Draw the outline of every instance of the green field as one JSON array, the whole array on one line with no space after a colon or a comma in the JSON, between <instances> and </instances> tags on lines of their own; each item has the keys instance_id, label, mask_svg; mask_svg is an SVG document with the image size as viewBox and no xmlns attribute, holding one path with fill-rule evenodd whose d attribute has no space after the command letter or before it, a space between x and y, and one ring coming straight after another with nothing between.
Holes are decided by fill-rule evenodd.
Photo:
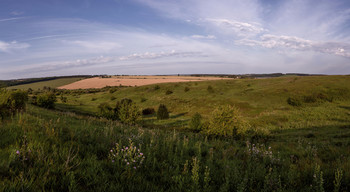
<instances>
[{"instance_id":1,"label":"green field","mask_svg":"<svg viewBox=\"0 0 350 192\"><path fill-rule=\"evenodd\" d=\"M287 77L264 79L240 79L213 81L181 83L158 84L159 89L155 89L155 85L135 87L118 88L113 94L108 91L88 94L81 94L77 93L64 95L68 98L68 103L58 103L57 108L64 110L69 110L82 113L97 114L98 110L97 106L101 103L108 102L111 106L115 105L116 101L125 98L131 98L141 109L151 107L156 109L160 103L165 104L171 112L171 119L164 121L155 121L155 116L144 118L145 123L149 122L153 124L162 124L168 127L176 126L181 127L187 126L187 122L196 111L201 114L204 118L208 118L216 107L224 105L236 105L255 128L260 129L284 129L307 128L326 125L342 126L348 123L349 115L346 108L350 106L349 98L350 94L350 76L333 76L299 77L292 76ZM325 102L319 101L308 103L304 103L299 107L290 106L287 102L288 97L300 97L305 96L309 97L320 94L333 98L333 102ZM174 92L169 95L165 94L168 89ZM207 91L209 85L213 88L212 92ZM190 89L186 92L185 90L186 86Z\"/></svg>"},{"instance_id":2,"label":"green field","mask_svg":"<svg viewBox=\"0 0 350 192\"><path fill-rule=\"evenodd\" d=\"M8 89L18 89L27 90L30 88L34 90L42 89L45 87L55 88L72 83L84 79L81 77L75 77L73 78L62 78L53 80L37 82L36 83L32 83L20 85L8 87Z\"/></svg>"},{"instance_id":3,"label":"green field","mask_svg":"<svg viewBox=\"0 0 350 192\"><path fill-rule=\"evenodd\" d=\"M339 192L350 191L350 76L323 76L303 77L290 76L265 79L239 79L212 81L162 84L137 87L111 87L99 92L91 93L83 90L69 91L56 91L58 99L55 110L43 109L28 103L26 112L20 113L2 121L0 125L0 191L250 191L330 191ZM215 109L227 105L235 105L240 111L243 119L250 124L247 134L230 136L208 135L207 133L191 130L188 124L193 115L197 112L201 114L203 123L211 121ZM166 120L157 120L156 115L143 116L135 125L126 125L99 117L98 105L107 101L112 107L123 98L131 98L140 109L152 107L157 110L158 104L165 104L170 111L170 118ZM60 94L68 99L66 103L61 102ZM174 92L166 95L167 90Z\"/></svg>"}]
</instances>

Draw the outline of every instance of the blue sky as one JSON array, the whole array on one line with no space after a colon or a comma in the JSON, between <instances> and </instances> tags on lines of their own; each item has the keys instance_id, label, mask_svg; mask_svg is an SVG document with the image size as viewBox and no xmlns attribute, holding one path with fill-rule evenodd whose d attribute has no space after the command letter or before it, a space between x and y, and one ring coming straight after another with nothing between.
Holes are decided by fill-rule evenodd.
<instances>
[{"instance_id":1,"label":"blue sky","mask_svg":"<svg viewBox=\"0 0 350 192\"><path fill-rule=\"evenodd\" d=\"M289 72L335 74L350 74L350 1L345 0L223 0L31 0L0 0L0 79L7 79L63 75L96 74L162 74L223 73L228 74Z\"/></svg>"}]
</instances>

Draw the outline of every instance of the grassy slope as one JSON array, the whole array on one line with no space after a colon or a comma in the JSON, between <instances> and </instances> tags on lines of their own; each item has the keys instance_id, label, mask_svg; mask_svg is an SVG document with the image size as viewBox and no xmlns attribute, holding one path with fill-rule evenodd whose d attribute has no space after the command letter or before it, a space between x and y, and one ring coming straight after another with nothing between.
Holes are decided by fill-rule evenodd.
<instances>
[{"instance_id":1,"label":"grassy slope","mask_svg":"<svg viewBox=\"0 0 350 192\"><path fill-rule=\"evenodd\" d=\"M136 102L141 108L152 107L156 108L161 103L165 103L172 113L170 119L165 121L156 121L154 117L147 117L143 119L147 122L154 124L162 124L168 126L184 127L189 119L195 112L199 112L205 119L209 118L211 111L218 106L229 104L238 106L241 110L243 114L255 128L264 129L269 128L273 129L280 128L286 129L305 128L328 126L343 126L349 124L350 90L350 76L333 76L299 77L290 76L286 77L266 79L252 79L197 82L160 84L160 89L154 90L155 85L123 88L113 93L105 92L91 94L73 95L66 95L68 98L68 104L58 104L58 108L90 113L97 113L97 106L103 102L108 102L113 106L118 99L126 98L130 98ZM311 95L317 93L323 93L335 98L333 102L305 104L301 107L291 107L286 101L288 97L297 95L306 96ZM214 89L214 93L209 93L207 89L209 85ZM170 90L175 93L168 95L165 94L166 90ZM191 90L184 92L185 86ZM141 102L141 98L148 99L144 102ZM116 100L110 100L114 96Z\"/></svg>"},{"instance_id":2,"label":"grassy slope","mask_svg":"<svg viewBox=\"0 0 350 192\"><path fill-rule=\"evenodd\" d=\"M8 87L8 89L21 89L26 90L30 88L34 90L43 89L44 86L48 87L55 88L72 83L84 79L80 77L79 78L75 77L77 78L63 78L52 80L39 82L27 84L20 85Z\"/></svg>"},{"instance_id":3,"label":"grassy slope","mask_svg":"<svg viewBox=\"0 0 350 192\"><path fill-rule=\"evenodd\" d=\"M313 130L282 130L269 138L247 138L240 140L229 138L208 138L203 135L183 132L152 130L129 126L123 126L117 123L100 119L78 116L68 113L59 113L32 106L28 106L27 112L0 124L0 191L135 191L237 191L243 188L248 191L318 191L319 181L312 175L320 173L313 170L317 165L321 166L322 175L325 191L333 191L334 172L338 169L344 171L340 191L348 191L350 187L350 159L349 145L350 127L322 127L318 129L331 134L320 135L316 131L313 136L308 132ZM123 163L112 163L108 158L109 151L117 141L121 146L128 146L128 139L133 139L134 144L141 149L146 158L142 167L136 170L130 169ZM248 139L260 148L249 154L245 144ZM209 174L210 182L206 187L204 180L206 165L210 170ZM194 157L199 160L197 172L194 166ZM269 145L272 147L271 154L267 153ZM20 154L16 154L17 149Z\"/></svg>"}]
</instances>

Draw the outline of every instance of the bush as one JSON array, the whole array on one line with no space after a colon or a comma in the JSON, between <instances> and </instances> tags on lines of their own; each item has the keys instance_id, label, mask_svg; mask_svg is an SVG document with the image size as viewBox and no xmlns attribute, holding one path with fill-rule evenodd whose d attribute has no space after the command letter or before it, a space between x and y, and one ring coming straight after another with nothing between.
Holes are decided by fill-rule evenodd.
<instances>
[{"instance_id":1,"label":"bush","mask_svg":"<svg viewBox=\"0 0 350 192\"><path fill-rule=\"evenodd\" d=\"M111 96L110 100L112 101L116 99L116 97L112 96Z\"/></svg>"},{"instance_id":2,"label":"bush","mask_svg":"<svg viewBox=\"0 0 350 192\"><path fill-rule=\"evenodd\" d=\"M27 92L19 90L15 91L8 91L4 89L5 90L0 90L0 119L3 119L11 115L21 111L25 110L26 104L27 100L28 102L28 97Z\"/></svg>"},{"instance_id":3,"label":"bush","mask_svg":"<svg viewBox=\"0 0 350 192\"><path fill-rule=\"evenodd\" d=\"M159 120L168 119L169 117L169 113L167 108L164 104L160 104L157 112L157 119Z\"/></svg>"},{"instance_id":4,"label":"bush","mask_svg":"<svg viewBox=\"0 0 350 192\"><path fill-rule=\"evenodd\" d=\"M189 87L185 87L184 90L184 92L187 92L191 89Z\"/></svg>"},{"instance_id":5,"label":"bush","mask_svg":"<svg viewBox=\"0 0 350 192\"><path fill-rule=\"evenodd\" d=\"M231 106L227 106L218 108L213 111L212 115L207 127L203 131L206 133L210 135L231 136L244 135L246 132L249 126L243 119L240 114L238 108Z\"/></svg>"},{"instance_id":6,"label":"bush","mask_svg":"<svg viewBox=\"0 0 350 192\"><path fill-rule=\"evenodd\" d=\"M207 88L207 91L210 93L214 93L214 91L213 87L209 85Z\"/></svg>"},{"instance_id":7,"label":"bush","mask_svg":"<svg viewBox=\"0 0 350 192\"><path fill-rule=\"evenodd\" d=\"M12 112L15 113L16 111L20 111L25 110L25 106L27 101L28 101L28 96L27 92L19 90L11 92L10 99L10 107Z\"/></svg>"},{"instance_id":8,"label":"bush","mask_svg":"<svg viewBox=\"0 0 350 192\"><path fill-rule=\"evenodd\" d=\"M105 103L101 103L98 107L99 111L99 115L102 117L109 119L116 120L116 119L113 109L108 103L104 102Z\"/></svg>"},{"instance_id":9,"label":"bush","mask_svg":"<svg viewBox=\"0 0 350 192\"><path fill-rule=\"evenodd\" d=\"M67 97L64 97L63 94L61 94L60 99L62 102L62 103L66 103L67 101Z\"/></svg>"},{"instance_id":10,"label":"bush","mask_svg":"<svg viewBox=\"0 0 350 192\"><path fill-rule=\"evenodd\" d=\"M154 88L154 90L159 90L160 88L160 86L159 85L155 85Z\"/></svg>"},{"instance_id":11,"label":"bush","mask_svg":"<svg viewBox=\"0 0 350 192\"><path fill-rule=\"evenodd\" d=\"M295 96L294 97L290 97L287 99L287 103L292 106L301 106L302 104L302 100L299 98Z\"/></svg>"},{"instance_id":12,"label":"bush","mask_svg":"<svg viewBox=\"0 0 350 192\"><path fill-rule=\"evenodd\" d=\"M202 129L202 125L201 120L202 118L200 114L199 113L195 113L192 118L189 125L191 130L198 131L200 131Z\"/></svg>"},{"instance_id":13,"label":"bush","mask_svg":"<svg viewBox=\"0 0 350 192\"><path fill-rule=\"evenodd\" d=\"M172 94L174 92L170 90L167 90L165 94L168 95Z\"/></svg>"},{"instance_id":14,"label":"bush","mask_svg":"<svg viewBox=\"0 0 350 192\"><path fill-rule=\"evenodd\" d=\"M142 98L141 97L140 102L144 102L148 100L146 98Z\"/></svg>"},{"instance_id":15,"label":"bush","mask_svg":"<svg viewBox=\"0 0 350 192\"><path fill-rule=\"evenodd\" d=\"M37 96L36 104L41 107L47 108L49 109L53 109L56 101L56 96L55 94L51 92L46 92L48 93L44 93Z\"/></svg>"},{"instance_id":16,"label":"bush","mask_svg":"<svg viewBox=\"0 0 350 192\"><path fill-rule=\"evenodd\" d=\"M118 107L118 117L122 123L129 124L135 124L136 122L139 118L141 114L140 114L139 110L135 104L134 104L131 99L130 101L132 102L128 102L129 100L122 100L122 101Z\"/></svg>"},{"instance_id":17,"label":"bush","mask_svg":"<svg viewBox=\"0 0 350 192\"><path fill-rule=\"evenodd\" d=\"M110 94L112 94L117 91L117 88L110 88L109 91Z\"/></svg>"},{"instance_id":18,"label":"bush","mask_svg":"<svg viewBox=\"0 0 350 192\"><path fill-rule=\"evenodd\" d=\"M151 115L155 113L155 109L153 108L146 108L142 110L142 115Z\"/></svg>"}]
</instances>

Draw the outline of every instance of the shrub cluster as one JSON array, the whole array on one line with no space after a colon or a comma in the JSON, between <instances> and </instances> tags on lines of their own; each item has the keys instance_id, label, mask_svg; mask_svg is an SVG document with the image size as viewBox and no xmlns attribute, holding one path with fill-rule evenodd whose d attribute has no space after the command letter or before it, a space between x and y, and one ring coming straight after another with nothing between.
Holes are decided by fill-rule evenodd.
<instances>
[{"instance_id":1,"label":"shrub cluster","mask_svg":"<svg viewBox=\"0 0 350 192\"><path fill-rule=\"evenodd\" d=\"M215 92L212 86L209 85L207 88L207 91L210 93L214 93Z\"/></svg>"},{"instance_id":2,"label":"shrub cluster","mask_svg":"<svg viewBox=\"0 0 350 192\"><path fill-rule=\"evenodd\" d=\"M4 89L5 90L0 90L0 120L5 118L11 115L21 111L25 110L26 104L26 103L28 100L28 96L27 92L19 90L13 91L8 91Z\"/></svg>"},{"instance_id":3,"label":"shrub cluster","mask_svg":"<svg viewBox=\"0 0 350 192\"><path fill-rule=\"evenodd\" d=\"M157 115L157 119L159 120L168 119L169 117L169 113L167 108L164 104L160 104L158 108Z\"/></svg>"},{"instance_id":4,"label":"shrub cluster","mask_svg":"<svg viewBox=\"0 0 350 192\"><path fill-rule=\"evenodd\" d=\"M302 106L304 102L305 103L318 103L327 102L331 102L333 101L333 97L323 93L314 93L316 94L301 96L292 96L288 97L287 102L289 105L294 106Z\"/></svg>"},{"instance_id":5,"label":"shrub cluster","mask_svg":"<svg viewBox=\"0 0 350 192\"><path fill-rule=\"evenodd\" d=\"M132 100L130 99L125 98L120 101L117 101L115 108L113 108L107 103L101 103L98 107L100 116L109 119L114 120L118 120L126 124L135 124L138 119L141 115L138 108Z\"/></svg>"},{"instance_id":6,"label":"shrub cluster","mask_svg":"<svg viewBox=\"0 0 350 192\"><path fill-rule=\"evenodd\" d=\"M195 113L191 119L190 123L189 125L191 130L198 131L198 132L201 131L202 127L201 119L202 119L201 115L199 113Z\"/></svg>"},{"instance_id":7,"label":"shrub cluster","mask_svg":"<svg viewBox=\"0 0 350 192\"><path fill-rule=\"evenodd\" d=\"M172 94L174 92L170 90L167 90L165 94L168 95Z\"/></svg>"},{"instance_id":8,"label":"shrub cluster","mask_svg":"<svg viewBox=\"0 0 350 192\"><path fill-rule=\"evenodd\" d=\"M151 115L155 113L155 109L153 108L146 108L142 110L142 115Z\"/></svg>"},{"instance_id":9,"label":"shrub cluster","mask_svg":"<svg viewBox=\"0 0 350 192\"><path fill-rule=\"evenodd\" d=\"M56 99L56 95L52 92L46 92L41 94L36 97L36 101L33 103L36 104L38 106L49 109L53 109L55 106Z\"/></svg>"},{"instance_id":10,"label":"shrub cluster","mask_svg":"<svg viewBox=\"0 0 350 192\"><path fill-rule=\"evenodd\" d=\"M238 108L237 108L233 106L227 105L228 106L220 107L214 110L211 116L211 118L207 125L203 128L203 132L206 133L210 135L229 136L237 136L244 135L248 129L249 128L249 124L245 121L244 121L242 116L241 116L239 111Z\"/></svg>"}]
</instances>

